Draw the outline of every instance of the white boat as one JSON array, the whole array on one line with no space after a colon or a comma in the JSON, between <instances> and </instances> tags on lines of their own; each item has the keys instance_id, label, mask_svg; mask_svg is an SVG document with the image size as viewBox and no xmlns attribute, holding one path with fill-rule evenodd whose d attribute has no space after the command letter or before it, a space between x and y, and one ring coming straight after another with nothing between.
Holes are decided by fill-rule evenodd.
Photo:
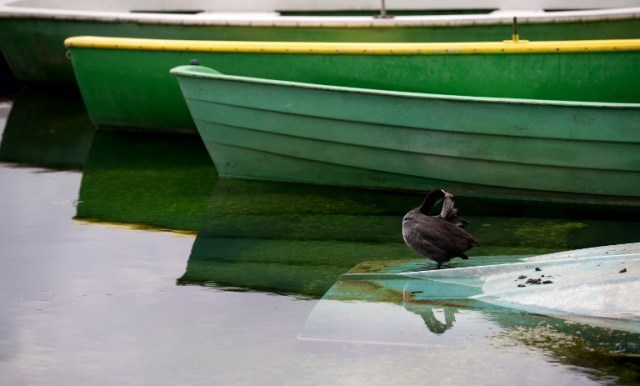
<instances>
[{"instance_id":1,"label":"white boat","mask_svg":"<svg viewBox=\"0 0 640 386\"><path fill-rule=\"evenodd\" d=\"M531 257L515 263L416 272L403 274L410 277L437 283L441 289L437 295L428 291L421 292L419 298L463 297L503 307L607 327L613 326L640 334L640 243L591 248Z\"/></svg>"},{"instance_id":2,"label":"white boat","mask_svg":"<svg viewBox=\"0 0 640 386\"><path fill-rule=\"evenodd\" d=\"M583 249L531 257L513 256L475 258L459 263L463 267L435 270L415 271L416 261L363 262L341 277L326 293L310 314L299 339L306 341L429 347L439 342L436 337L452 329L468 330L487 323L509 331L538 331L542 333L580 335L587 345L575 348L589 352L595 349L623 355L638 355L640 348L637 344L640 323L640 242ZM454 338L464 339L465 334L453 334Z\"/></svg>"}]
</instances>

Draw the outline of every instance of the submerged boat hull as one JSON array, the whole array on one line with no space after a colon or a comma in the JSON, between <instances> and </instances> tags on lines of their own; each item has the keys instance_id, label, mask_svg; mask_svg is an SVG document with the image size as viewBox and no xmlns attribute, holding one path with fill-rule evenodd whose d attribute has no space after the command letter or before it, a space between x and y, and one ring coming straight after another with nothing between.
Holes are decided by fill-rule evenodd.
<instances>
[{"instance_id":1,"label":"submerged boat hull","mask_svg":"<svg viewBox=\"0 0 640 386\"><path fill-rule=\"evenodd\" d=\"M96 126L175 131L196 131L174 78L168 72L171 67L188 64L192 59L226 74L350 87L457 95L608 102L640 102L640 39L630 39L597 41L461 43L399 44L325 43L243 42L203 42L167 40L76 37L67 40L78 82L88 111Z\"/></svg>"},{"instance_id":2,"label":"submerged boat hull","mask_svg":"<svg viewBox=\"0 0 640 386\"><path fill-rule=\"evenodd\" d=\"M557 353L564 359L569 350L583 353L573 356L583 363L585 357L593 353L600 362L605 355L626 356L631 360L639 355L640 348L637 343L640 332L640 307L637 291L640 276L631 273L631 267L638 267L640 244L633 243L557 253L552 259L544 255L521 259L511 256L476 259L475 266L417 272L410 261L363 262L339 278L312 310L298 339L313 342L366 345L423 346L430 348L442 342L444 334L465 344L465 330L476 332L479 321L494 323L502 338L509 335L504 332L511 330L512 336L538 351L546 345L550 353ZM543 277L549 283L517 285L526 281L518 276ZM494 292L496 282L502 282L509 290ZM560 345L557 340L572 336ZM618 272L625 266L630 268L627 272ZM615 255L620 250L626 250L623 255Z\"/></svg>"},{"instance_id":3,"label":"submerged boat hull","mask_svg":"<svg viewBox=\"0 0 640 386\"><path fill-rule=\"evenodd\" d=\"M640 105L562 102L448 96L336 87L221 75L203 66L182 66L171 71L177 76L199 132L221 176L237 178L273 180L386 189L425 190L443 181L493 187L576 194L625 196L637 199L640 195Z\"/></svg>"}]
</instances>

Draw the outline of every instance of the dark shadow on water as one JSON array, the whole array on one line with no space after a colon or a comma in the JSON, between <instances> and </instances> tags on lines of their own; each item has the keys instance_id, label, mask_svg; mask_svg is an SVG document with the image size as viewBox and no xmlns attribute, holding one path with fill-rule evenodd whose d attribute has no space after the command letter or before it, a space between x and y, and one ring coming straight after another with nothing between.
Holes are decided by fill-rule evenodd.
<instances>
[{"instance_id":1,"label":"dark shadow on water","mask_svg":"<svg viewBox=\"0 0 640 386\"><path fill-rule=\"evenodd\" d=\"M22 85L22 82L15 77L12 72L2 52L0 52L0 100L11 97L13 97L14 93L18 91Z\"/></svg>"},{"instance_id":2,"label":"dark shadow on water","mask_svg":"<svg viewBox=\"0 0 640 386\"><path fill-rule=\"evenodd\" d=\"M83 104L79 91L75 86L61 85L55 88L33 85L24 85L15 96L5 127L0 145L0 162L13 163L17 165L39 167L57 170L83 170L95 131Z\"/></svg>"}]
</instances>

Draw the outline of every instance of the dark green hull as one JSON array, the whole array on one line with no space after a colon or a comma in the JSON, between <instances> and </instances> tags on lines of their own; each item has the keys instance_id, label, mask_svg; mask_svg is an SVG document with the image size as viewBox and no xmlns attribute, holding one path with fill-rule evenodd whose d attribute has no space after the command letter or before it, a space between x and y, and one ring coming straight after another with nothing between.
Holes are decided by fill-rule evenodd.
<instances>
[{"instance_id":1,"label":"dark green hull","mask_svg":"<svg viewBox=\"0 0 640 386\"><path fill-rule=\"evenodd\" d=\"M248 19L244 22L195 20L187 15L177 20L165 20L160 16L150 20L123 11L122 16L102 15L100 11L88 16L80 16L39 13L32 15L27 12L13 12L9 9L0 13L0 46L15 76L22 80L29 81L74 82L74 75L63 46L64 39L73 36L86 35L170 39L274 41L391 42L482 41L499 41L511 36L511 18L506 16L485 20L442 23L432 22L427 16L424 22L404 22L399 18L388 20L369 18L363 22L342 21L339 17L328 17L312 23L289 21L285 18L268 22ZM563 17L552 14L520 18L520 34L530 40L568 40L636 38L640 37L640 18L637 11L626 13L617 13L613 16Z\"/></svg>"}]
</instances>

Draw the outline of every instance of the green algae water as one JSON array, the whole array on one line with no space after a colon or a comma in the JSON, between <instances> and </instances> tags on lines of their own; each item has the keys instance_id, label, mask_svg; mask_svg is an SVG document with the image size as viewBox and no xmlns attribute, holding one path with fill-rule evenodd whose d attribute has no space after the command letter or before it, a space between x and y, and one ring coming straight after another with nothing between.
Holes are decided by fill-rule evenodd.
<instances>
[{"instance_id":1,"label":"green algae water","mask_svg":"<svg viewBox=\"0 0 640 386\"><path fill-rule=\"evenodd\" d=\"M419 301L420 290L415 283L350 282L342 275L363 263L372 271L388 269L395 264L410 264L417 270L433 266L404 246L400 230L402 215L422 201L421 194L367 191L316 186L219 179L199 138L93 131L78 109L39 109L41 103L79 103L72 91L67 96L22 98L0 105L0 127L5 126L0 145L0 343L0 372L10 385L125 384L334 385L419 383L446 384L633 384L640 384L639 335L620 330L470 303ZM634 214L619 210L537 203L500 203L463 197L455 201L481 246L471 250L469 262L455 259L448 266L460 267L479 262L504 262L514 258L562 250L639 241L640 222ZM23 111L50 112L41 121ZM73 162L61 162L55 154L72 156ZM18 116L28 116L38 124L27 124ZM18 134L27 140L13 140Z\"/></svg>"},{"instance_id":2,"label":"green algae water","mask_svg":"<svg viewBox=\"0 0 640 386\"><path fill-rule=\"evenodd\" d=\"M100 132L96 134L87 158L79 193L79 201L76 218L91 221L129 224L141 227L168 229L178 231L197 232L202 222L202 215L206 209L217 178L216 171L207 153L202 151L202 145L197 137L148 136L115 132Z\"/></svg>"}]
</instances>

